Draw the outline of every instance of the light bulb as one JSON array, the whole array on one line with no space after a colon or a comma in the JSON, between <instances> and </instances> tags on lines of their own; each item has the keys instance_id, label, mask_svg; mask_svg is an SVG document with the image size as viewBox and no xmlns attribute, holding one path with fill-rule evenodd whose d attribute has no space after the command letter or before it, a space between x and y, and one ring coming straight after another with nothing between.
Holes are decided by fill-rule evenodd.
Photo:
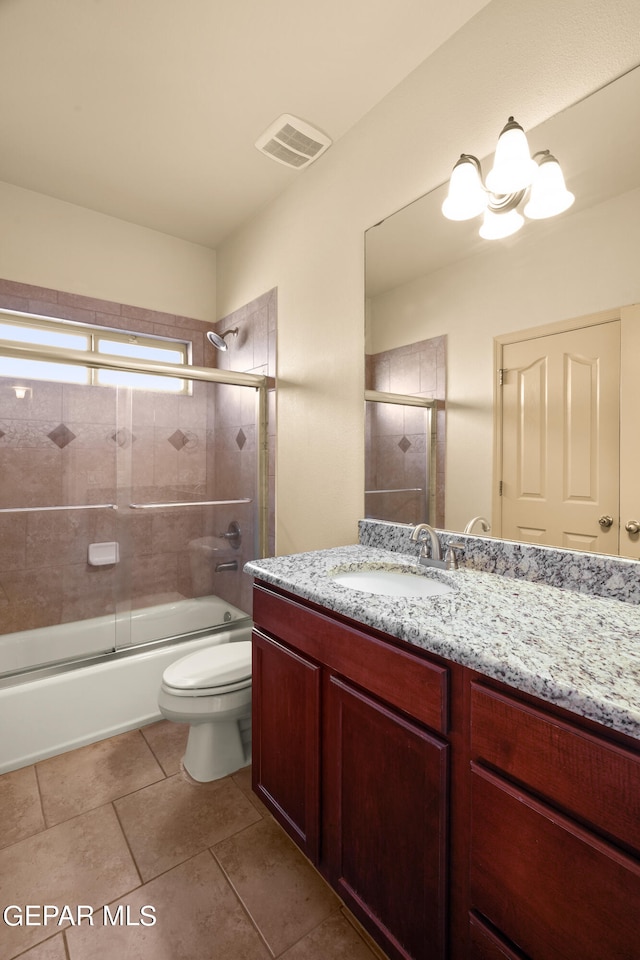
<instances>
[{"instance_id":1,"label":"light bulb","mask_svg":"<svg viewBox=\"0 0 640 960\"><path fill-rule=\"evenodd\" d=\"M503 129L497 143L494 159L494 166L487 176L486 181L487 188L496 195L508 195L524 189L531 184L537 165L531 158L527 139L522 127L511 117Z\"/></svg>"},{"instance_id":2,"label":"light bulb","mask_svg":"<svg viewBox=\"0 0 640 960\"><path fill-rule=\"evenodd\" d=\"M531 187L530 198L524 209L524 214L531 219L543 219L557 215L565 211L573 204L575 197L566 187L563 174L558 162L552 155L547 152L540 161Z\"/></svg>"},{"instance_id":3,"label":"light bulb","mask_svg":"<svg viewBox=\"0 0 640 960\"><path fill-rule=\"evenodd\" d=\"M487 200L487 194L483 188L476 163L463 154L454 167L451 175L448 195L442 205L442 213L449 219L458 221L470 219L479 215L486 208Z\"/></svg>"},{"instance_id":4,"label":"light bulb","mask_svg":"<svg viewBox=\"0 0 640 960\"><path fill-rule=\"evenodd\" d=\"M514 209L506 213L495 213L488 208L485 213L483 223L479 231L480 236L485 239L503 239L516 233L524 225L524 218Z\"/></svg>"}]
</instances>

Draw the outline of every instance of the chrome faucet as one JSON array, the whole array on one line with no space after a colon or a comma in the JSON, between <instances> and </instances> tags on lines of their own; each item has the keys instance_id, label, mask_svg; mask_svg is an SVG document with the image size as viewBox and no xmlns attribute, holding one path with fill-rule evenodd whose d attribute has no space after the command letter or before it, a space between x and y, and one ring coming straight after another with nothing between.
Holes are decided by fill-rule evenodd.
<instances>
[{"instance_id":1,"label":"chrome faucet","mask_svg":"<svg viewBox=\"0 0 640 960\"><path fill-rule=\"evenodd\" d=\"M410 537L411 541L421 544L419 556L419 562L426 565L440 566L444 567L445 565L442 559L441 545L435 530L428 523L419 523L413 530ZM430 544L430 556L427 550L427 544Z\"/></svg>"},{"instance_id":2,"label":"chrome faucet","mask_svg":"<svg viewBox=\"0 0 640 960\"><path fill-rule=\"evenodd\" d=\"M482 516L476 516L467 523L464 529L463 533L467 535L471 534L472 529L476 523L480 523L482 531L486 533L490 532L491 528L489 523L487 519Z\"/></svg>"}]
</instances>

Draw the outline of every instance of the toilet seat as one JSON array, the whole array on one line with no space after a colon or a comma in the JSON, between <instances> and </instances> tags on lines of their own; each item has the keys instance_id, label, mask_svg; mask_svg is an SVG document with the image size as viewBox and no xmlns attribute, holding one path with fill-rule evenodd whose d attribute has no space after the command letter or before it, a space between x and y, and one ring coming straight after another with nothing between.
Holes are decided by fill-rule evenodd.
<instances>
[{"instance_id":1,"label":"toilet seat","mask_svg":"<svg viewBox=\"0 0 640 960\"><path fill-rule=\"evenodd\" d=\"M193 653L169 665L163 673L162 687L165 692L181 697L203 697L234 692L251 686L251 641L239 641L216 645Z\"/></svg>"}]
</instances>

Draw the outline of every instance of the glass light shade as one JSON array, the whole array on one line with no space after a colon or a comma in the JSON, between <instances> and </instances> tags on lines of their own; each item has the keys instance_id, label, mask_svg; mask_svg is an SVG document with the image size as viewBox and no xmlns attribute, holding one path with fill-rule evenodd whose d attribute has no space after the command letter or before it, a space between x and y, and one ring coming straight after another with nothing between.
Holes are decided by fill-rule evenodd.
<instances>
[{"instance_id":1,"label":"glass light shade","mask_svg":"<svg viewBox=\"0 0 640 960\"><path fill-rule=\"evenodd\" d=\"M555 158L551 157L540 162L531 187L530 198L524 209L524 214L531 219L543 219L557 215L565 211L573 204L575 197L566 187L563 174L559 164Z\"/></svg>"},{"instance_id":2,"label":"glass light shade","mask_svg":"<svg viewBox=\"0 0 640 960\"><path fill-rule=\"evenodd\" d=\"M486 210L484 217L483 223L479 231L480 236L484 239L503 239L516 233L524 225L524 219L518 211L514 209L506 213L495 213L490 210Z\"/></svg>"},{"instance_id":3,"label":"glass light shade","mask_svg":"<svg viewBox=\"0 0 640 960\"><path fill-rule=\"evenodd\" d=\"M510 117L509 121L501 133L496 148L494 159L494 166L487 176L486 185L491 192L498 195L505 195L517 192L526 188L531 184L537 165L531 157L526 136L521 126Z\"/></svg>"},{"instance_id":4,"label":"glass light shade","mask_svg":"<svg viewBox=\"0 0 640 960\"><path fill-rule=\"evenodd\" d=\"M473 161L461 159L455 165L451 175L448 195L442 205L442 212L447 219L459 221L471 219L477 216L485 210L487 202L487 195L482 185L478 169Z\"/></svg>"}]
</instances>

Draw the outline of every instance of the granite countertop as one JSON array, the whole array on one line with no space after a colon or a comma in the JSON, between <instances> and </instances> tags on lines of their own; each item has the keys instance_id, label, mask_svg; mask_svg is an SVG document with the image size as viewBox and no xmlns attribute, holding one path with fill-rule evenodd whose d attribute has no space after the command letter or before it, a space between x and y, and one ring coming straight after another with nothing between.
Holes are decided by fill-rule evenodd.
<instances>
[{"instance_id":1,"label":"granite countertop","mask_svg":"<svg viewBox=\"0 0 640 960\"><path fill-rule=\"evenodd\" d=\"M366 625L372 626L400 639L640 740L640 607L616 600L594 597L564 589L467 569L449 571L421 566L413 556L364 545L354 545L253 561L244 566L249 574ZM335 583L329 572L359 568L363 564L393 570L409 568L418 575L444 579L455 587L451 593L426 598L382 597Z\"/></svg>"}]
</instances>

